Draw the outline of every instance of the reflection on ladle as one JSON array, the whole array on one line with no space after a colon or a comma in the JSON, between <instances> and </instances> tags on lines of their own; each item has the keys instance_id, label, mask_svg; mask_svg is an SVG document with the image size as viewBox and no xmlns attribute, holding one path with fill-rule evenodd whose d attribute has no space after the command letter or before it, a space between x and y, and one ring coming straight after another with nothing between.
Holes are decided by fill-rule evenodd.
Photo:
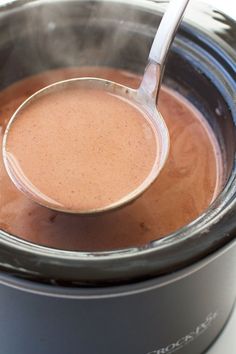
<instances>
[{"instance_id":1,"label":"reflection on ladle","mask_svg":"<svg viewBox=\"0 0 236 354\"><path fill-rule=\"evenodd\" d=\"M109 81L96 78L71 79L51 85L37 92L24 102L13 115L5 131L3 142L3 157L6 169L14 184L32 200L48 208L76 214L91 214L105 211L120 207L134 200L148 188L157 177L167 159L169 147L169 137L166 125L156 107L166 56L189 0L172 0L160 24L151 49L148 62L142 82L137 90Z\"/></svg>"}]
</instances>

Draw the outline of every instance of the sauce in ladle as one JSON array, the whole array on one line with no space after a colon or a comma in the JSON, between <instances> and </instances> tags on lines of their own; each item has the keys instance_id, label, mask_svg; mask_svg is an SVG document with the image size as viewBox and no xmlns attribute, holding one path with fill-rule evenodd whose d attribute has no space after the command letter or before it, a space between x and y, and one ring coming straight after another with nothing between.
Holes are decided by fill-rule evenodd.
<instances>
[{"instance_id":1,"label":"sauce in ladle","mask_svg":"<svg viewBox=\"0 0 236 354\"><path fill-rule=\"evenodd\" d=\"M99 210L110 206L128 195L141 185L150 174L157 158L159 149L158 138L150 120L143 112L126 100L118 96L98 90L73 88L68 87L42 96L25 107L13 123L7 137L5 158L9 169L9 174L18 188L39 204L47 205L53 209L80 212L88 210Z\"/></svg>"}]
</instances>

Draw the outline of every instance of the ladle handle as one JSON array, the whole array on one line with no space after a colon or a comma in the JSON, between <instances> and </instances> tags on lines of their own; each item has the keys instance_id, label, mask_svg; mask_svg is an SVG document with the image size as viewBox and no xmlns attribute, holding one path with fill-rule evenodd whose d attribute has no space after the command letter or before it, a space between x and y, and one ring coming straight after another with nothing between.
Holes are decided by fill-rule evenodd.
<instances>
[{"instance_id":1,"label":"ladle handle","mask_svg":"<svg viewBox=\"0 0 236 354\"><path fill-rule=\"evenodd\" d=\"M161 21L157 31L149 54L149 58L147 67L146 67L142 82L140 86L140 91L144 92L145 90L146 95L150 96L156 101L157 101L159 90L162 80L165 64L166 59L168 52L180 23L189 0L170 0L167 9L164 14Z\"/></svg>"},{"instance_id":2,"label":"ladle handle","mask_svg":"<svg viewBox=\"0 0 236 354\"><path fill-rule=\"evenodd\" d=\"M171 0L165 13L164 14L154 39L149 55L149 61L153 61L158 64L162 66L165 62L166 57L170 47L180 23L189 0Z\"/></svg>"}]
</instances>

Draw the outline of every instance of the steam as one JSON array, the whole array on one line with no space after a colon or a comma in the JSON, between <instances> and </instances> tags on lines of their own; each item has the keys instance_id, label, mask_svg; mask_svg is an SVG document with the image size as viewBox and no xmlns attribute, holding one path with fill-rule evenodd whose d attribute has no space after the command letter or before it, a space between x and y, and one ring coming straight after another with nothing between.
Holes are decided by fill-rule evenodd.
<instances>
[{"instance_id":1,"label":"steam","mask_svg":"<svg viewBox=\"0 0 236 354\"><path fill-rule=\"evenodd\" d=\"M64 0L44 0L32 1L23 0L0 7L0 32L5 34L0 36L0 89L28 76L51 69L84 66L103 66L123 68L129 71L142 74L147 60L148 54L157 24L157 17L153 15L153 11L147 12L142 10L141 5L135 5L132 1L124 0L117 1Z\"/></svg>"},{"instance_id":2,"label":"steam","mask_svg":"<svg viewBox=\"0 0 236 354\"><path fill-rule=\"evenodd\" d=\"M138 25L140 21L140 12L136 11L134 4L129 5L124 3L105 1L65 1L36 2L36 6L28 6L25 12L24 25L27 31L27 35L29 39L29 49L34 55L35 60L31 65L38 65L40 71L45 67L51 67L95 66L99 65L108 66L126 66L125 62L132 60L145 63L148 53L150 45L147 41L141 41L137 29L146 30Z\"/></svg>"}]
</instances>

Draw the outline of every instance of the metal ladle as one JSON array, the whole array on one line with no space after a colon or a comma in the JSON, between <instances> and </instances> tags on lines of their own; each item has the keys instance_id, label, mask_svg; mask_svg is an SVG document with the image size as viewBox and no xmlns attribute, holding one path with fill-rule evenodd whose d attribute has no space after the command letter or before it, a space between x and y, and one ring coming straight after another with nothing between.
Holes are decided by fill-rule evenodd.
<instances>
[{"instance_id":1,"label":"metal ladle","mask_svg":"<svg viewBox=\"0 0 236 354\"><path fill-rule=\"evenodd\" d=\"M46 87L40 90L27 99L17 110L11 118L5 131L3 139L3 158L6 169L9 176L18 189L24 192L29 198L42 205L48 208L70 213L81 214L93 214L98 212L102 212L123 206L129 203L143 193L155 180L163 167L168 156L169 146L169 136L167 128L163 119L157 108L157 101L167 55L189 0L171 0L159 26L152 45L144 75L140 87L135 90L115 82L110 81L97 78L78 78L61 81ZM72 210L56 205L48 198L43 198L41 194L36 195L35 190L30 183L26 183L21 177L22 176L12 164L11 159L8 158L7 147L8 139L15 120L19 118L23 110L40 97L53 92L73 87L87 89L103 90L120 97L124 98L143 111L150 119L156 131L161 148L159 154L149 175L135 190L113 203L101 208L85 210Z\"/></svg>"}]
</instances>

